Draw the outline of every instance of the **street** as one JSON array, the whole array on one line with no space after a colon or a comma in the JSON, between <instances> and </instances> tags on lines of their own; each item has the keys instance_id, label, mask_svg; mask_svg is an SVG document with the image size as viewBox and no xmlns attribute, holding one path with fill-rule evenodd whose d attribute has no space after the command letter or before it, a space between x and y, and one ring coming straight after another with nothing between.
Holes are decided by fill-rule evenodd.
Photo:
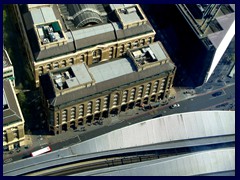
<instances>
[{"instance_id":1,"label":"street","mask_svg":"<svg viewBox=\"0 0 240 180\"><path fill-rule=\"evenodd\" d=\"M121 112L119 116L115 116L113 121L105 121L103 125L99 125L86 127L86 131L82 132L78 132L68 131L62 134L58 137L53 137L52 140L45 139L45 143L43 138L39 137L37 144L39 145L32 148L26 149L19 153L14 152L14 154L8 155L4 157L4 163L8 163L24 158L29 157L31 152L39 149L44 146L50 145L53 151L54 150L60 149L95 137L100 135L132 124L141 122L155 117L171 115L177 113L181 113L194 111L209 110L225 110L232 109L235 105L235 84L224 87L214 90L213 90L198 94L193 95L181 93L177 95L175 100L171 100L167 105L151 109L146 111L140 110L137 108L130 110L126 113L122 113ZM181 107L177 107L173 109L168 107L175 103L179 103ZM222 94L218 96L214 97L212 94L216 92L222 92Z\"/></svg>"}]
</instances>

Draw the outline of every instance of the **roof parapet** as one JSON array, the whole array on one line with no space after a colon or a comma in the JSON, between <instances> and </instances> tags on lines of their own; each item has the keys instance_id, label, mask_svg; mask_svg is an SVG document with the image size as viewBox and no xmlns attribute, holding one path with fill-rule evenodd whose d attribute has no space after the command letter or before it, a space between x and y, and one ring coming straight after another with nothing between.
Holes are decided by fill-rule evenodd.
<instances>
[{"instance_id":1,"label":"roof parapet","mask_svg":"<svg viewBox=\"0 0 240 180\"><path fill-rule=\"evenodd\" d=\"M41 50L47 49L53 47L59 46L67 44L67 37L62 28L61 24L59 20L56 20L56 21L44 23L34 25L35 32L38 38L38 44Z\"/></svg>"},{"instance_id":2,"label":"roof parapet","mask_svg":"<svg viewBox=\"0 0 240 180\"><path fill-rule=\"evenodd\" d=\"M124 29L130 28L135 26L139 26L147 23L147 19L142 10L138 4L134 4L134 5L126 7L120 7L115 9L116 16L117 16Z\"/></svg>"}]
</instances>

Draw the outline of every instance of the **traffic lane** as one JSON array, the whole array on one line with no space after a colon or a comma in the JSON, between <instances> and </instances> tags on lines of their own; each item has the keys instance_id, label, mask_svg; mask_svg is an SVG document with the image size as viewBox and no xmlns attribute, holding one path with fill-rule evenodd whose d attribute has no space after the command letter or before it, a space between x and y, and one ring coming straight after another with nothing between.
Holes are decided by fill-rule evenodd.
<instances>
[{"instance_id":1,"label":"traffic lane","mask_svg":"<svg viewBox=\"0 0 240 180\"><path fill-rule=\"evenodd\" d=\"M174 103L179 103L180 105L180 107L175 107L177 108L171 109L169 108L170 104L166 109L166 107L161 109L163 115L168 115L178 113L193 111L198 111L205 108L223 103L226 101L230 101L233 98L235 98L235 94L234 93L235 89L235 85L232 86L220 89L217 90L217 91L205 93L182 101L176 102ZM222 94L215 97L211 95L214 93L217 92L222 92ZM228 97L231 96L231 98Z\"/></svg>"},{"instance_id":2,"label":"traffic lane","mask_svg":"<svg viewBox=\"0 0 240 180\"><path fill-rule=\"evenodd\" d=\"M15 161L23 159L31 156L31 152L32 152L39 149L40 147L39 148L37 147L33 148L26 149L16 154L16 152L12 153L14 154L12 155L11 156L4 159L4 161L7 159L11 158L13 163L13 161Z\"/></svg>"},{"instance_id":3,"label":"traffic lane","mask_svg":"<svg viewBox=\"0 0 240 180\"><path fill-rule=\"evenodd\" d=\"M233 85L228 88L224 89L225 92L230 96L232 97L230 98L235 98L235 84Z\"/></svg>"},{"instance_id":4,"label":"traffic lane","mask_svg":"<svg viewBox=\"0 0 240 180\"><path fill-rule=\"evenodd\" d=\"M62 148L78 142L80 141L80 139L83 141L93 138L100 135L111 131L123 127L149 119L153 118L160 115L171 115L171 114L187 112L192 111L196 111L212 106L216 105L225 101L229 98L230 94L234 99L235 95L235 85L234 85L219 89L212 92L209 92L204 94L200 94L191 98L182 101L176 102L150 110L133 117L129 118L126 118L125 120L115 124L114 125L106 126L103 128L81 134L79 136L60 143L52 144L54 150L55 149L60 149ZM37 147L37 148L26 151L13 157L11 157L14 161L19 160L25 157L29 157L30 155L30 150L32 153L32 151L40 149L40 147ZM175 103L179 103L180 107L174 109L170 109L169 106ZM223 94L219 96L215 97L212 96L213 93L219 91L223 92Z\"/></svg>"},{"instance_id":5,"label":"traffic lane","mask_svg":"<svg viewBox=\"0 0 240 180\"><path fill-rule=\"evenodd\" d=\"M80 139L83 141L93 138L100 135L111 131L117 129L136 123L144 121L158 116L161 115L165 116L166 115L171 115L176 113L180 113L192 111L198 111L207 107L216 105L223 102L228 98L229 94L233 94L235 90L235 85L232 85L227 87L216 90L203 94L199 94L191 98L181 101L172 102L165 106L161 106L157 108L143 112L140 113L136 116L124 119L123 121L118 121L120 122L113 125L107 126L103 128L97 129L93 131L84 133L79 135ZM181 107L173 109L170 109L169 106L175 103L179 103ZM215 97L212 96L213 93L219 91L223 92L223 95Z\"/></svg>"},{"instance_id":6,"label":"traffic lane","mask_svg":"<svg viewBox=\"0 0 240 180\"><path fill-rule=\"evenodd\" d=\"M81 141L79 137L77 136L73 137L75 138L67 139L65 140L60 142L54 143L49 143L49 145L53 151L56 150L64 148L80 142Z\"/></svg>"}]
</instances>

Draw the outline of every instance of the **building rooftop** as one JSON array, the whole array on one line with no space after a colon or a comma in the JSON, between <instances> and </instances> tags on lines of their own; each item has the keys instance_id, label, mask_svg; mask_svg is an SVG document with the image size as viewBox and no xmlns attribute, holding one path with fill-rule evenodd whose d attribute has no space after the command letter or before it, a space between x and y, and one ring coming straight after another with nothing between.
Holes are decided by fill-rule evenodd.
<instances>
[{"instance_id":1,"label":"building rooftop","mask_svg":"<svg viewBox=\"0 0 240 180\"><path fill-rule=\"evenodd\" d=\"M117 9L123 8L127 8L135 5L133 4L110 4L110 7L112 11L116 10Z\"/></svg>"},{"instance_id":2,"label":"building rooftop","mask_svg":"<svg viewBox=\"0 0 240 180\"><path fill-rule=\"evenodd\" d=\"M49 101L50 104L54 106L59 105L63 105L66 103L70 103L74 100L75 101L85 99L87 99L91 96L96 95L99 93L106 93L110 90L135 81L141 81L148 77L155 75L164 75L169 72L174 70L175 66L170 59L160 42L156 42L151 46L146 46L142 49L150 48L152 55L161 59L156 59L156 62L149 62L142 67L138 68L133 57L129 57L117 59L109 61L94 65L88 68L85 64L77 64L71 67L64 68L55 70L44 75L40 76L40 82L44 92L45 96ZM68 70L69 78L67 77L66 73ZM130 50L128 54L132 54ZM62 87L60 89L59 83ZM160 62L164 60L164 63ZM80 73L75 73L78 71Z\"/></svg>"},{"instance_id":3,"label":"building rooftop","mask_svg":"<svg viewBox=\"0 0 240 180\"><path fill-rule=\"evenodd\" d=\"M6 80L4 80L3 83L3 125L6 125L17 122L21 122L22 120L22 116L19 104L13 88L10 81Z\"/></svg>"},{"instance_id":4,"label":"building rooftop","mask_svg":"<svg viewBox=\"0 0 240 180\"><path fill-rule=\"evenodd\" d=\"M142 65L136 64L136 57L131 56L129 57L117 59L110 61L104 62L100 64L94 65L88 68L85 63L73 65L73 66L56 70L49 73L41 76L40 79L46 97L53 106L63 104L67 102L69 103L73 100L79 100L98 93L107 91L110 89L118 87L132 82L139 81L151 76L156 75L160 75L174 70L175 66L170 59L160 42L156 42L151 45L136 49L128 52L129 55L133 54L137 51L146 51L142 53L144 57L148 51L147 55L150 58L155 57L155 61L152 60L150 61L145 60L146 64Z\"/></svg>"},{"instance_id":5,"label":"building rooftop","mask_svg":"<svg viewBox=\"0 0 240 180\"><path fill-rule=\"evenodd\" d=\"M75 52L77 50L83 49L105 43L116 41L130 37L148 33L155 33L154 29L150 25L145 16L138 5L125 6L128 8L135 8L136 11L129 10L129 14L123 14L114 9L106 11L104 6L110 7L114 5L103 5L99 4L95 5L91 4L54 4L50 5L45 5L41 6L37 5L31 8L28 6L28 11L26 11L25 5L19 5L22 15L29 40L31 38L30 44L36 61L44 60L53 57ZM123 21L117 17L113 18L111 16L121 15L118 17L123 17ZM108 22L108 18L115 19L115 21Z\"/></svg>"},{"instance_id":6,"label":"building rooftop","mask_svg":"<svg viewBox=\"0 0 240 180\"><path fill-rule=\"evenodd\" d=\"M230 14L234 14L235 17L235 5L233 4L182 4L176 5L177 6L182 14L183 14L187 21L190 25L199 38L204 38L208 36L210 34L218 32L223 30L226 27L222 27L219 23L218 18L223 16L227 16Z\"/></svg>"},{"instance_id":7,"label":"building rooftop","mask_svg":"<svg viewBox=\"0 0 240 180\"><path fill-rule=\"evenodd\" d=\"M231 26L235 21L235 13L232 13L222 16L216 18L216 20L220 26L221 26L222 30L214 33L212 33L207 36L208 38L211 42L215 48L219 48L218 47L229 30ZM233 28L235 29L235 25Z\"/></svg>"},{"instance_id":8,"label":"building rooftop","mask_svg":"<svg viewBox=\"0 0 240 180\"><path fill-rule=\"evenodd\" d=\"M43 7L45 6L41 7L41 5L39 8L35 8L30 11L31 17L32 15L33 23L35 24L39 24L46 23L50 22L55 21L57 20L53 10L51 7Z\"/></svg>"},{"instance_id":9,"label":"building rooftop","mask_svg":"<svg viewBox=\"0 0 240 180\"><path fill-rule=\"evenodd\" d=\"M142 24L146 23L147 20L143 13L141 11L138 5L132 4L133 5L129 4L129 5L124 4L122 5L118 5L110 8L113 9L114 9L116 14L120 21L123 27L123 28L132 27L138 25L139 23Z\"/></svg>"},{"instance_id":10,"label":"building rooftop","mask_svg":"<svg viewBox=\"0 0 240 180\"><path fill-rule=\"evenodd\" d=\"M136 72L137 70L132 61L128 58L121 58L121 59L107 63L103 63L103 64L92 67L89 68L89 72L92 74L94 79L95 79L96 83L98 83L109 80L115 78L125 75L127 75L133 72Z\"/></svg>"},{"instance_id":11,"label":"building rooftop","mask_svg":"<svg viewBox=\"0 0 240 180\"><path fill-rule=\"evenodd\" d=\"M143 69L150 67L154 64L156 65L160 65L166 63L170 59L167 53L160 42L155 42L143 48L139 48L129 51L129 55L133 60L139 72L142 68Z\"/></svg>"},{"instance_id":12,"label":"building rooftop","mask_svg":"<svg viewBox=\"0 0 240 180\"><path fill-rule=\"evenodd\" d=\"M57 90L61 90L71 88L78 86L82 86L83 87L87 86L88 83L91 83L90 84L94 82L94 80L91 76L85 64L86 63L84 63L80 64L74 65L68 68L63 69L58 71L53 71L55 72L50 73L54 83L56 91Z\"/></svg>"}]
</instances>

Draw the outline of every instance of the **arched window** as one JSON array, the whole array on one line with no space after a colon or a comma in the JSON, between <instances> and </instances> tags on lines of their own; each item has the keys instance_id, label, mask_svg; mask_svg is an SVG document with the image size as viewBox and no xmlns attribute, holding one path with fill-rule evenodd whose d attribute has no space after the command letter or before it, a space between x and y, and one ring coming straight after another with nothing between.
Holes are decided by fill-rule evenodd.
<instances>
[{"instance_id":1,"label":"arched window","mask_svg":"<svg viewBox=\"0 0 240 180\"><path fill-rule=\"evenodd\" d=\"M68 116L67 111L66 109L62 111L62 122L66 122L67 120L67 114Z\"/></svg>"},{"instance_id":2,"label":"arched window","mask_svg":"<svg viewBox=\"0 0 240 180\"><path fill-rule=\"evenodd\" d=\"M93 52L93 58L101 56L101 51L102 50L98 49L94 51Z\"/></svg>"},{"instance_id":3,"label":"arched window","mask_svg":"<svg viewBox=\"0 0 240 180\"><path fill-rule=\"evenodd\" d=\"M113 105L117 105L119 102L119 94L117 92L113 97Z\"/></svg>"},{"instance_id":4,"label":"arched window","mask_svg":"<svg viewBox=\"0 0 240 180\"><path fill-rule=\"evenodd\" d=\"M71 120L76 119L76 107L72 107L71 110Z\"/></svg>"},{"instance_id":5,"label":"arched window","mask_svg":"<svg viewBox=\"0 0 240 180\"><path fill-rule=\"evenodd\" d=\"M84 55L80 55L80 62L84 62L84 59L85 61Z\"/></svg>"},{"instance_id":6,"label":"arched window","mask_svg":"<svg viewBox=\"0 0 240 180\"><path fill-rule=\"evenodd\" d=\"M56 117L55 115L56 119L56 125L59 125L59 113L56 113Z\"/></svg>"},{"instance_id":7,"label":"arched window","mask_svg":"<svg viewBox=\"0 0 240 180\"><path fill-rule=\"evenodd\" d=\"M84 105L82 104L80 105L79 106L79 117L84 116Z\"/></svg>"},{"instance_id":8,"label":"arched window","mask_svg":"<svg viewBox=\"0 0 240 180\"><path fill-rule=\"evenodd\" d=\"M66 63L67 65L66 60L62 60L61 65L62 67L66 67Z\"/></svg>"},{"instance_id":9,"label":"arched window","mask_svg":"<svg viewBox=\"0 0 240 180\"><path fill-rule=\"evenodd\" d=\"M126 51L127 50L131 49L131 43L127 43L126 47Z\"/></svg>"},{"instance_id":10,"label":"arched window","mask_svg":"<svg viewBox=\"0 0 240 180\"><path fill-rule=\"evenodd\" d=\"M92 101L89 101L87 105L87 111L88 113L92 113L92 105L93 105Z\"/></svg>"},{"instance_id":11,"label":"arched window","mask_svg":"<svg viewBox=\"0 0 240 180\"><path fill-rule=\"evenodd\" d=\"M102 53L100 49L96 49L98 50L93 51L93 58L92 63L94 64L95 63L99 63L97 62L101 61L101 55Z\"/></svg>"},{"instance_id":12,"label":"arched window","mask_svg":"<svg viewBox=\"0 0 240 180\"><path fill-rule=\"evenodd\" d=\"M133 44L133 48L137 48L139 46L139 42L137 41L136 40Z\"/></svg>"},{"instance_id":13,"label":"arched window","mask_svg":"<svg viewBox=\"0 0 240 180\"><path fill-rule=\"evenodd\" d=\"M43 74L43 66L39 66L38 68L38 72L39 76Z\"/></svg>"},{"instance_id":14,"label":"arched window","mask_svg":"<svg viewBox=\"0 0 240 180\"><path fill-rule=\"evenodd\" d=\"M72 58L69 59L69 64L70 66L74 64L74 59Z\"/></svg>"},{"instance_id":15,"label":"arched window","mask_svg":"<svg viewBox=\"0 0 240 180\"><path fill-rule=\"evenodd\" d=\"M46 65L46 69L47 71L51 70L51 65L49 64Z\"/></svg>"},{"instance_id":16,"label":"arched window","mask_svg":"<svg viewBox=\"0 0 240 180\"><path fill-rule=\"evenodd\" d=\"M140 42L140 46L143 46L145 43L145 39L141 39Z\"/></svg>"},{"instance_id":17,"label":"arched window","mask_svg":"<svg viewBox=\"0 0 240 180\"><path fill-rule=\"evenodd\" d=\"M123 56L122 55L124 52L124 44L122 44L121 46L120 44L119 51L119 56Z\"/></svg>"},{"instance_id":18,"label":"arched window","mask_svg":"<svg viewBox=\"0 0 240 180\"><path fill-rule=\"evenodd\" d=\"M148 37L147 39L147 43L150 44L152 41L152 37Z\"/></svg>"},{"instance_id":19,"label":"arched window","mask_svg":"<svg viewBox=\"0 0 240 180\"><path fill-rule=\"evenodd\" d=\"M113 58L114 50L113 46L112 48L111 46L109 49L109 59Z\"/></svg>"},{"instance_id":20,"label":"arched window","mask_svg":"<svg viewBox=\"0 0 240 180\"><path fill-rule=\"evenodd\" d=\"M58 62L54 62L53 65L53 69L58 69L59 67L59 63Z\"/></svg>"}]
</instances>

